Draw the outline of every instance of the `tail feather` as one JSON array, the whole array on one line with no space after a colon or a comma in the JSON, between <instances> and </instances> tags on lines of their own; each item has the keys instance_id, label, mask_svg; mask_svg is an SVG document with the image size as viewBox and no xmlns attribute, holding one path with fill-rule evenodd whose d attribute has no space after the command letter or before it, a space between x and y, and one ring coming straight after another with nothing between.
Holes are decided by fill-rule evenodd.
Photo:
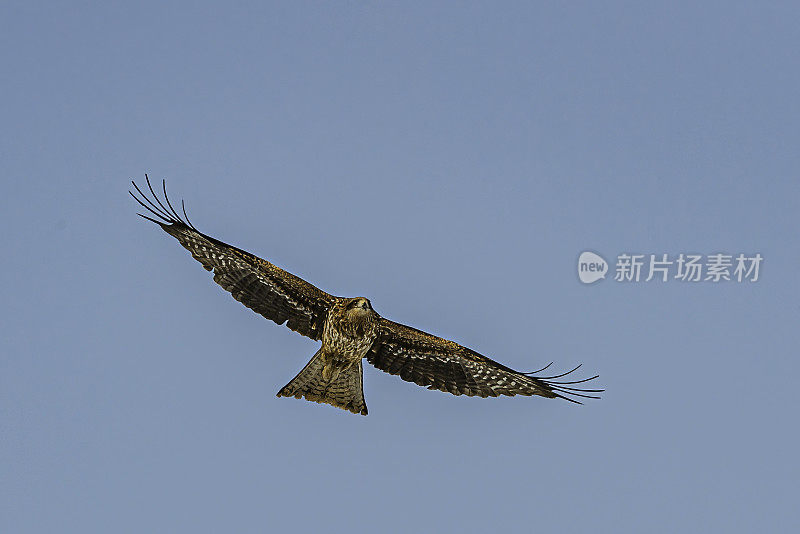
<instances>
[{"instance_id":1,"label":"tail feather","mask_svg":"<svg viewBox=\"0 0 800 534\"><path fill-rule=\"evenodd\" d=\"M310 401L327 404L359 414L367 415L367 409L363 394L363 371L361 359L338 372L331 373L329 369L323 374L326 361L320 349L302 370L285 386L278 392L277 397L287 397L304 398Z\"/></svg>"}]
</instances>

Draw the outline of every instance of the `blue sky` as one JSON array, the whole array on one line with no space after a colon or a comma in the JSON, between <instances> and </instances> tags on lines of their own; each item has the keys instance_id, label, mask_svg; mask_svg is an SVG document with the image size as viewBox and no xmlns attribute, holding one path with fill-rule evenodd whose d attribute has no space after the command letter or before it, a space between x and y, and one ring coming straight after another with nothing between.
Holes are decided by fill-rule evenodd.
<instances>
[{"instance_id":1,"label":"blue sky","mask_svg":"<svg viewBox=\"0 0 800 534\"><path fill-rule=\"evenodd\" d=\"M798 256L800 136L797 7L791 3L692 2L524 3L186 2L9 2L0 7L0 56L5 74L0 98L3 246L0 340L0 528L4 532L189 532L348 531L789 532L799 528L797 430ZM385 317L447 337L520 370L536 369L551 361L563 371L580 362L607 390L603 399L580 406L539 398L474 399L428 391L367 366L365 371L366 418L308 402L274 397L316 350L316 344L249 311L220 289L172 238L137 216L126 190L146 172L167 184L201 230L260 255L337 295L365 295ZM579 283L575 261L583 250L596 251L613 263L619 253L760 253L764 258L757 283Z\"/></svg>"}]
</instances>

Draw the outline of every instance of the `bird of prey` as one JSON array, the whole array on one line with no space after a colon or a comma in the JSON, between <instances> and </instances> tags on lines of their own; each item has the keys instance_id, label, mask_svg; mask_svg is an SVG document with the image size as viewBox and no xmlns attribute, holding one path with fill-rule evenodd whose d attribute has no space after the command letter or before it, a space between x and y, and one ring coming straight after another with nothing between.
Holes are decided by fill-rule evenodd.
<instances>
[{"instance_id":1,"label":"bird of prey","mask_svg":"<svg viewBox=\"0 0 800 534\"><path fill-rule=\"evenodd\" d=\"M128 192L150 215L138 214L157 224L166 232L177 239L206 270L213 271L213 279L236 299L264 317L321 343L321 347L304 367L277 395L324 403L358 414L368 415L363 393L363 358L379 369L419 385L457 395L488 397L523 395L565 399L578 404L577 398L599 398L595 394L604 390L579 388L574 386L597 378L557 381L578 369L551 376L536 376L551 365L530 373L518 372L459 344L386 319L374 310L369 299L362 297L349 298L333 296L267 261L198 231L190 221L181 201L183 217L172 207L162 180L163 202L154 191L149 178L145 176L151 199L132 181L138 195Z\"/></svg>"}]
</instances>

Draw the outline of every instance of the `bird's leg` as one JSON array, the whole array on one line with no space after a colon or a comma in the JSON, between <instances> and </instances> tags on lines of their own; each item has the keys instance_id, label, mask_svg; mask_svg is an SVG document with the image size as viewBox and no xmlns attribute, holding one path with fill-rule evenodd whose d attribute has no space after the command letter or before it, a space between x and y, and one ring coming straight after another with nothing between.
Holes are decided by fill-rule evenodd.
<instances>
[{"instance_id":1,"label":"bird's leg","mask_svg":"<svg viewBox=\"0 0 800 534\"><path fill-rule=\"evenodd\" d=\"M325 355L324 364L322 371L322 378L328 385L335 380L343 369L340 359L332 355Z\"/></svg>"}]
</instances>

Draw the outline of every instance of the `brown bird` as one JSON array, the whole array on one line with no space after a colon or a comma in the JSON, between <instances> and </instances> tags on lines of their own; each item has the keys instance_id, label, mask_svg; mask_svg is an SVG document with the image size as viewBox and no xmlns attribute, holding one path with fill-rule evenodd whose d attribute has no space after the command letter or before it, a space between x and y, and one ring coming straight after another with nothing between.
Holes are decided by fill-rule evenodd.
<instances>
[{"instance_id":1,"label":"brown bird","mask_svg":"<svg viewBox=\"0 0 800 534\"><path fill-rule=\"evenodd\" d=\"M363 393L362 358L384 371L420 385L458 395L489 397L522 395L564 399L579 404L573 397L592 398L604 390L575 388L575 384L585 383L598 377L572 381L554 381L576 371L580 365L567 372L552 376L536 376L551 365L530 373L518 372L459 344L383 318L373 309L369 300L363 297L349 298L333 296L265 260L200 232L190 222L182 201L183 219L171 204L162 180L163 202L159 199L145 174L151 199L132 181L138 196L129 190L130 195L155 218L139 213L144 218L155 223L180 242L205 269L214 273L214 280L236 299L262 316L312 339L322 341L321 347L306 365L277 395L325 403L359 414L368 415Z\"/></svg>"}]
</instances>

